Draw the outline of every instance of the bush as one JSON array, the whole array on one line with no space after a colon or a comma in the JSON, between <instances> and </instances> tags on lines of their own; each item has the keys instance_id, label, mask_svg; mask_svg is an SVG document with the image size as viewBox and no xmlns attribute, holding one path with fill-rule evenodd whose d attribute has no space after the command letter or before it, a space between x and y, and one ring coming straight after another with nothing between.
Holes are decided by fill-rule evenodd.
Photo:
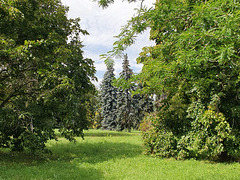
<instances>
[{"instance_id":1,"label":"bush","mask_svg":"<svg viewBox=\"0 0 240 180\"><path fill-rule=\"evenodd\" d=\"M147 117L146 115L142 124L141 123L141 128L143 135L144 144L146 148L146 152L147 154L151 154L155 156L164 157L168 157L175 156L176 152L177 139L176 138L171 131L168 131L163 128L159 129L157 128L158 127L160 127L155 125L159 123L159 117L154 114L149 114Z\"/></svg>"},{"instance_id":2,"label":"bush","mask_svg":"<svg viewBox=\"0 0 240 180\"><path fill-rule=\"evenodd\" d=\"M146 132L152 129L153 127L152 123L152 119L155 118L156 115L152 114L150 115L146 115L142 121L139 126L139 130L143 132Z\"/></svg>"},{"instance_id":3,"label":"bush","mask_svg":"<svg viewBox=\"0 0 240 180\"><path fill-rule=\"evenodd\" d=\"M239 136L232 132L232 130L229 124L226 120L223 114L215 111L210 108L201 115L202 116L196 118L192 123L191 130L182 135L176 135L164 125L160 117L152 114L146 117L141 125L141 130L143 134L144 145L145 145L147 154L152 154L153 156L164 157L174 157L177 159L185 159L189 158L204 159L216 160L220 159L227 160L239 158ZM146 126L150 124L149 128Z\"/></svg>"}]
</instances>

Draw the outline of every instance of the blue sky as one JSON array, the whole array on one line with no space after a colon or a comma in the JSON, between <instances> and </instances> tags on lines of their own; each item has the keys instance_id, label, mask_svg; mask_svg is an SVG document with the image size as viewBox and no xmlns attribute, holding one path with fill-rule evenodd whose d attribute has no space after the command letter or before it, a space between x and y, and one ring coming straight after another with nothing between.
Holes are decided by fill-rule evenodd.
<instances>
[{"instance_id":1,"label":"blue sky","mask_svg":"<svg viewBox=\"0 0 240 180\"><path fill-rule=\"evenodd\" d=\"M141 1L134 3L121 2L123 0L116 0L115 3L106 9L99 8L96 2L92 2L92 0L62 0L63 4L69 6L69 11L68 16L71 18L81 17L81 21L80 23L82 28L88 31L91 35L82 37L82 39L84 46L84 55L86 58L90 58L95 61L95 65L97 72L96 74L99 80L98 82L93 82L98 87L100 83L106 70L106 67L103 60L98 56L112 50L113 42L117 39L113 37L118 35L122 26L124 26L127 22L135 13L134 9L139 7ZM132 47L128 48L126 52L128 55L131 67L135 73L140 72L142 65L136 63L136 59L141 51L142 47L151 45L154 43L149 41L149 32L147 32L138 36L136 43ZM116 58L115 63L115 73L117 76L122 69L122 60ZM156 0L145 0L144 5L151 7Z\"/></svg>"}]
</instances>

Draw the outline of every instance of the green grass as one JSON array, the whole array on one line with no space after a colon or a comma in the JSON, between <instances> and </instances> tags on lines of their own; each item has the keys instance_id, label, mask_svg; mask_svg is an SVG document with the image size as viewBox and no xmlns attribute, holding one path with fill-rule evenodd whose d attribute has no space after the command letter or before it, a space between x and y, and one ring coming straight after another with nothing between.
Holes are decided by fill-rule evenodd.
<instances>
[{"instance_id":1,"label":"green grass","mask_svg":"<svg viewBox=\"0 0 240 180\"><path fill-rule=\"evenodd\" d=\"M31 155L27 153L13 153L6 150L0 150L0 180L4 179L5 180L38 180L42 179L73 180L77 179L82 180L115 179L119 180L123 179L136 180L144 180L175 179L173 180L182 179L190 180L193 179L207 179L205 180L214 179L240 179L240 163L211 163L207 161L185 160L187 161L177 161L173 159L160 159L147 156L142 154L143 150L141 138L139 132L134 132L130 133L124 132L115 132L96 130L90 130L85 132L85 141L78 137L76 143L68 142L67 140L60 138L58 142L54 141L50 141L47 145L48 147L53 153L52 155L38 156Z\"/></svg>"}]
</instances>

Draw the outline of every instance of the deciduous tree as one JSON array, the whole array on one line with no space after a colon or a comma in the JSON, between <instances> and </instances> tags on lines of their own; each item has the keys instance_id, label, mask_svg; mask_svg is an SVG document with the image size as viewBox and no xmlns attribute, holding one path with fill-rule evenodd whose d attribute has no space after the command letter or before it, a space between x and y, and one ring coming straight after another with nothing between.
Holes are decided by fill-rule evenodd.
<instances>
[{"instance_id":1,"label":"deciduous tree","mask_svg":"<svg viewBox=\"0 0 240 180\"><path fill-rule=\"evenodd\" d=\"M82 45L80 38L80 34L87 34L87 32L81 29L79 23L79 19L68 19L67 14L68 8L62 5L61 1L57 0L0 0L0 90L0 147L9 147L13 150L23 150L23 148L27 148L33 151L39 149L44 149L46 140L56 138L54 128L58 127L61 133L68 139L73 140L74 135L83 135L83 129L88 127L85 104L86 100L85 94L94 92L94 86L90 80L95 78L95 70L92 59L83 58Z\"/></svg>"}]
</instances>

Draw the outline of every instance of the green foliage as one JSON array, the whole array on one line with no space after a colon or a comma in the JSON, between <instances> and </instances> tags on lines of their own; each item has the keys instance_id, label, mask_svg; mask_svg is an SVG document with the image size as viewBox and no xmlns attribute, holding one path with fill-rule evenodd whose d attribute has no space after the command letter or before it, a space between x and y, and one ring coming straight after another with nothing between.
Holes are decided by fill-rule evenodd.
<instances>
[{"instance_id":1,"label":"green foliage","mask_svg":"<svg viewBox=\"0 0 240 180\"><path fill-rule=\"evenodd\" d=\"M0 15L1 19L0 26L0 114L0 147L9 147L13 150L22 150L26 147L32 151L43 149L47 140L57 138L53 130L57 126L63 135L72 141L74 135L83 135L83 130L88 126L86 105L86 94L94 92L94 86L91 81L94 77L95 70L92 60L83 58L81 47L80 34L87 34L87 32L81 29L79 23L79 19L68 19L66 14L69 9L62 5L59 0L46 0L40 1L36 0L12 1L2 0L0 4Z\"/></svg>"},{"instance_id":2,"label":"green foliage","mask_svg":"<svg viewBox=\"0 0 240 180\"><path fill-rule=\"evenodd\" d=\"M118 129L121 130L128 129L128 131L131 131L131 128L134 127L135 116L133 106L133 99L130 92L132 87L125 87L124 89L124 83L125 85L127 80L128 81L132 75L133 73L131 68L130 70L130 67L127 54L125 56L124 54L123 65L123 69L118 80L118 84L122 83L120 84L123 86L118 87L117 98L117 112L116 110L117 115L116 120L118 125Z\"/></svg>"},{"instance_id":3,"label":"green foliage","mask_svg":"<svg viewBox=\"0 0 240 180\"><path fill-rule=\"evenodd\" d=\"M144 47L137 61L143 64L143 68L140 74L135 77L143 87L141 90L143 94L156 95L157 99L157 107L158 119L156 123L153 123L154 129L149 137L150 141L157 144L157 140L167 146L164 141L169 141L171 147L166 156L170 154L184 158L189 157L213 158L220 157L224 154L231 156L234 151L239 151L238 144L240 125L239 117L240 91L240 84L239 77L240 67L239 60L240 56L239 51L239 23L240 5L238 1L221 0L207 1L188 1L176 0L172 1L160 0L155 3L155 9L148 10L143 8L139 10L139 16L133 17L123 29L118 37L120 40L115 42L113 51L109 52L110 56L119 54L134 42L135 35L144 31L147 27L151 28L150 38L156 42L156 45L151 47ZM164 148L159 145L153 145L160 149ZM165 156L163 151L157 155ZM162 132L167 133L166 140ZM195 129L198 127L204 129ZM172 150L177 153L171 153ZM171 144L170 142L178 142ZM184 149L181 144L184 144Z\"/></svg>"},{"instance_id":4,"label":"green foliage","mask_svg":"<svg viewBox=\"0 0 240 180\"><path fill-rule=\"evenodd\" d=\"M151 39L155 40L157 45L153 47L145 48L138 61L144 64L143 69L138 78L148 86L144 91L148 93L153 93L159 96L164 93L167 97L162 102L159 112L159 123L165 125L163 127L156 125L156 133L161 132L161 128L170 130L177 139L178 143L178 147L173 147L178 153L177 157L182 158L188 158L192 157L201 158L216 158L222 154L232 155L233 149L238 152L237 143L234 139L238 139L239 134L235 133L239 128L239 116L235 113L238 108L240 102L239 93L239 53L239 18L237 18L240 11L240 4L235 1L210 1L206 2L196 1L188 1L184 2L176 0L177 1L160 1L156 5L156 7L149 15L151 23ZM161 138L161 133L157 134Z\"/></svg>"},{"instance_id":5,"label":"green foliage","mask_svg":"<svg viewBox=\"0 0 240 180\"><path fill-rule=\"evenodd\" d=\"M182 136L178 143L179 154L179 158L193 157L202 158L217 158L219 154L223 153L225 150L230 152L231 148L225 142L232 140L231 133L231 129L228 123L222 113L217 113L211 110L206 110L202 117L195 121L193 121L192 130L187 133L189 134Z\"/></svg>"},{"instance_id":6,"label":"green foliage","mask_svg":"<svg viewBox=\"0 0 240 180\"><path fill-rule=\"evenodd\" d=\"M177 142L176 137L174 136L172 132L164 127L163 123L159 123L159 120L161 120L157 115L153 113L154 114L150 114L144 118L142 125L145 121L149 126L146 131L142 131L143 135L143 139L147 154L151 154L155 156L166 157L171 157L175 155L176 153L175 146L176 148Z\"/></svg>"},{"instance_id":7,"label":"green foliage","mask_svg":"<svg viewBox=\"0 0 240 180\"><path fill-rule=\"evenodd\" d=\"M86 104L87 108L87 113L88 113L87 117L89 122L91 122L91 126L89 127L99 129L101 126L102 118L101 105L100 100L101 102L100 95L100 91L98 91L94 94L89 94L87 95L88 99Z\"/></svg>"},{"instance_id":8,"label":"green foliage","mask_svg":"<svg viewBox=\"0 0 240 180\"><path fill-rule=\"evenodd\" d=\"M233 156L234 156L234 151L239 153L237 145L239 142L235 138L228 123L222 113L217 113L212 110L206 110L202 116L202 117L192 122L191 129L184 134L183 135L175 134L176 132L170 128L164 121L163 117L157 116L153 114L146 117L143 122L148 122L147 130L143 131L143 138L146 149L146 153L151 154L155 156L166 157L175 157L178 159L194 158L201 159L209 158L207 159L217 160L220 154L227 152Z\"/></svg>"},{"instance_id":9,"label":"green foliage","mask_svg":"<svg viewBox=\"0 0 240 180\"><path fill-rule=\"evenodd\" d=\"M146 116L145 116L143 120L141 122L139 126L139 130L142 132L146 132L151 130L153 127L152 123L153 121L153 117L154 117L152 113L150 116L150 114Z\"/></svg>"}]
</instances>

